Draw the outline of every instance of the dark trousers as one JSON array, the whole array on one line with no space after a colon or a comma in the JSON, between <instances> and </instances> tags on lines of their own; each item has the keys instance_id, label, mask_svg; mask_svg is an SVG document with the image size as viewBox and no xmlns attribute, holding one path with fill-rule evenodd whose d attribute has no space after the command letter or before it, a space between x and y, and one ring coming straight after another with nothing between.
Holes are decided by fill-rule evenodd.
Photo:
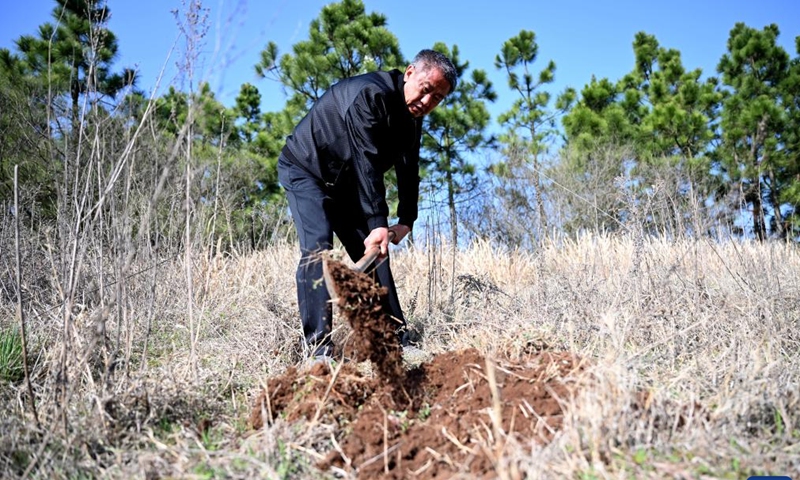
<instances>
[{"instance_id":1,"label":"dark trousers","mask_svg":"<svg viewBox=\"0 0 800 480\"><path fill-rule=\"evenodd\" d=\"M363 214L360 210L355 183L345 180L335 188L330 188L301 168L288 162L282 155L278 164L278 178L286 193L299 240L301 255L296 274L298 305L306 343L315 355L332 355L332 309L328 292L323 282L322 263L315 254L332 248L334 232L344 246L349 256L354 262L361 258L365 252L364 241L370 232ZM389 257L368 268L379 285L387 288L388 292L383 303L384 310L397 319L399 336L405 329L405 321L399 301L389 262Z\"/></svg>"}]
</instances>

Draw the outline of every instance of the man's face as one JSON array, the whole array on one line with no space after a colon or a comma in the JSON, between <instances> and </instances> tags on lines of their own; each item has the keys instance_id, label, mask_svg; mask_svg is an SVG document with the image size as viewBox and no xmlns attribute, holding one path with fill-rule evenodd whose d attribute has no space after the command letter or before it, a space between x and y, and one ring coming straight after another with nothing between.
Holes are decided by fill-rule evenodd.
<instances>
[{"instance_id":1,"label":"man's face","mask_svg":"<svg viewBox=\"0 0 800 480\"><path fill-rule=\"evenodd\" d=\"M405 81L404 88L405 101L411 114L416 117L422 117L431 111L443 100L450 90L450 85L438 68L430 67L422 69L417 68L412 64L407 67L404 76Z\"/></svg>"}]
</instances>

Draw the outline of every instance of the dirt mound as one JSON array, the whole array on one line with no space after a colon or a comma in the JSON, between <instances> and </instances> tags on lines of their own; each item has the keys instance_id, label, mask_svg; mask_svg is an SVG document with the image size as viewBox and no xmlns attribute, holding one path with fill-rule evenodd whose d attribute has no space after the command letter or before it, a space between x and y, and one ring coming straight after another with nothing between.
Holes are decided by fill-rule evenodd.
<instances>
[{"instance_id":1,"label":"dirt mound","mask_svg":"<svg viewBox=\"0 0 800 480\"><path fill-rule=\"evenodd\" d=\"M548 442L562 424L562 402L572 397L576 373L584 368L579 358L564 352L534 352L514 361L507 359L488 360L475 349L445 353L411 370L403 367L400 347L391 320L380 308L381 289L375 286L368 277L332 263L342 313L354 329L353 358L372 361L378 376L362 374L355 362L333 365L317 364L309 370L289 369L285 374L268 380L252 411L250 421L254 428L261 428L263 421L282 417L291 422L300 419L334 425L338 444L318 466L324 470L333 466L356 472L359 478L445 478L459 473L474 477L497 477L496 457L511 438L523 445Z\"/></svg>"}]
</instances>

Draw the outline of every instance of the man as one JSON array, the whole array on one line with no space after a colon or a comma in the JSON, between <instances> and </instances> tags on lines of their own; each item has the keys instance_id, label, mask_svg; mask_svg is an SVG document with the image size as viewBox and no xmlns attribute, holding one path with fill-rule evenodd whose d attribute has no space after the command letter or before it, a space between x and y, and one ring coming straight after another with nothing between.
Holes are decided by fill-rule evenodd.
<instances>
[{"instance_id":1,"label":"man","mask_svg":"<svg viewBox=\"0 0 800 480\"><path fill-rule=\"evenodd\" d=\"M326 288L322 284L322 264L314 256L315 252L332 248L333 232L340 239L351 259L358 260L369 247L378 246L381 252L375 270L378 283L389 290L384 307L398 322L400 335L405 329L405 320L399 302L388 259L389 231L394 232L393 243L397 244L410 232L416 219L419 188L419 156L422 117L434 109L456 86L457 72L447 56L431 50L422 50L404 71L374 72L345 79L334 85L320 98L287 139L278 162L279 181L286 191L301 249L301 257L296 274L298 303L306 343L316 358L333 356L331 306ZM385 196L384 175L391 167L395 168L399 198L398 223L389 228L388 219L389 212Z\"/></svg>"}]
</instances>

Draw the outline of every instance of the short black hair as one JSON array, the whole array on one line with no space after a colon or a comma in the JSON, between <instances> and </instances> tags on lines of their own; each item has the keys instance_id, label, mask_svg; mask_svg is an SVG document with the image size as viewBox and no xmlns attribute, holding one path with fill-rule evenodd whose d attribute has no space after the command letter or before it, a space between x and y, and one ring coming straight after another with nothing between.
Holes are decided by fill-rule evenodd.
<instances>
[{"instance_id":1,"label":"short black hair","mask_svg":"<svg viewBox=\"0 0 800 480\"><path fill-rule=\"evenodd\" d=\"M430 67L434 67L440 70L446 80L447 80L451 87L448 94L453 92L457 85L457 72L455 67L451 60L442 53L429 49L423 49L415 56L412 64L421 70L425 70Z\"/></svg>"}]
</instances>

